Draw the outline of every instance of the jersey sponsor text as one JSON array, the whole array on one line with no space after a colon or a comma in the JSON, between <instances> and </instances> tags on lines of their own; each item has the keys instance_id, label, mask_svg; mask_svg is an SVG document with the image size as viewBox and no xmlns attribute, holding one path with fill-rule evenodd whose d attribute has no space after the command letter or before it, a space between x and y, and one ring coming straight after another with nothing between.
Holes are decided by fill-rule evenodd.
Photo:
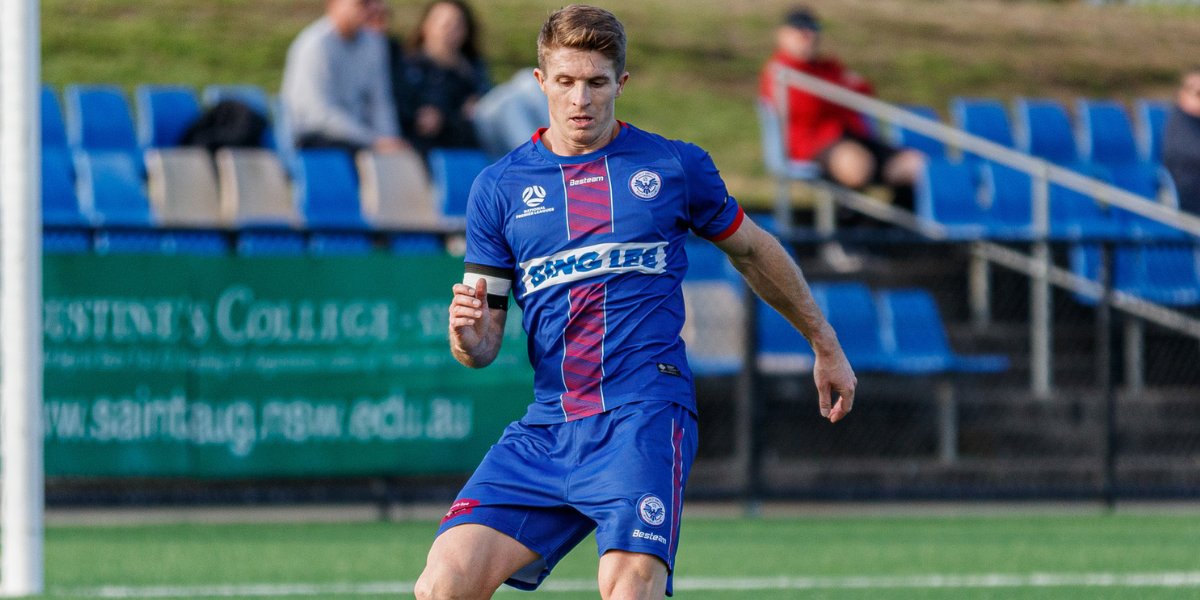
<instances>
[{"instance_id":1,"label":"jersey sponsor text","mask_svg":"<svg viewBox=\"0 0 1200 600\"><path fill-rule=\"evenodd\" d=\"M526 294L531 293L556 285L614 273L636 272L658 275L666 271L666 250L668 242L650 243L605 243L564 251L551 256L533 259L521 263L522 281Z\"/></svg>"}]
</instances>

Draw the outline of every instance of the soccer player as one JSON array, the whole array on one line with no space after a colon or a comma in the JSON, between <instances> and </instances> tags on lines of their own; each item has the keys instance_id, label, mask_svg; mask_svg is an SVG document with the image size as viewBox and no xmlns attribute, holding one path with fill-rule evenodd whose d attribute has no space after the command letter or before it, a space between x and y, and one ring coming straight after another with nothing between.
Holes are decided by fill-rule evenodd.
<instances>
[{"instance_id":1,"label":"soccer player","mask_svg":"<svg viewBox=\"0 0 1200 600\"><path fill-rule=\"evenodd\" d=\"M602 9L574 4L551 14L539 34L537 79L549 102L550 126L480 174L468 202L465 282L454 286L449 318L451 351L463 365L482 369L494 359L501 343L510 291L521 307L535 376L535 399L522 419L510 425L460 493L443 520L415 590L418 599L487 598L502 584L534 590L560 559L594 529L600 554L599 589L604 599L658 599L670 594L683 494L697 442L694 390L680 333L684 317L681 283L688 264L683 245L689 230L718 244L762 298L779 310L808 338L817 356L814 371L822 415L837 423L852 409L856 379L835 334L818 309L799 270L777 240L749 221L728 193L710 157L698 147L649 133L615 119L615 103L627 82L624 29L615 16Z\"/></svg>"}]
</instances>

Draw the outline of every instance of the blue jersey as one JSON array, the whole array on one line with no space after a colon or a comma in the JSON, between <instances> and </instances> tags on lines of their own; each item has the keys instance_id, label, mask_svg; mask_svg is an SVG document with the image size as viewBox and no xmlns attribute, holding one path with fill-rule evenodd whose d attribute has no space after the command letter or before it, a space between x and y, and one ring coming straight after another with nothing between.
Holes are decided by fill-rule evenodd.
<instances>
[{"instance_id":1,"label":"blue jersey","mask_svg":"<svg viewBox=\"0 0 1200 600\"><path fill-rule=\"evenodd\" d=\"M681 284L688 265L683 243L690 230L715 242L735 233L745 215L730 196L709 155L697 146L667 139L622 123L616 138L596 153L566 157L551 153L537 136L485 170L474 182L467 210L467 282L473 286L477 275L509 279L529 340L528 354L535 371L534 399L524 420L528 423L545 424L581 419L632 401L666 401L679 403L695 413L694 389L680 333L685 319Z\"/></svg>"}]
</instances>

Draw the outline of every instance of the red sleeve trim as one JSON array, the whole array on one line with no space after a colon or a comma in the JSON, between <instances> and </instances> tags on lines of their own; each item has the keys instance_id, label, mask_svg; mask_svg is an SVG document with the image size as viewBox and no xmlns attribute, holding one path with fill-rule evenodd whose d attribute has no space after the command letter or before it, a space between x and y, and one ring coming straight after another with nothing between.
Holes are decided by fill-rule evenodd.
<instances>
[{"instance_id":1,"label":"red sleeve trim","mask_svg":"<svg viewBox=\"0 0 1200 600\"><path fill-rule=\"evenodd\" d=\"M738 204L738 211L733 221L725 230L714 236L709 237L708 239L713 242L720 242L732 236L740 227L743 222L745 215L743 208Z\"/></svg>"}]
</instances>

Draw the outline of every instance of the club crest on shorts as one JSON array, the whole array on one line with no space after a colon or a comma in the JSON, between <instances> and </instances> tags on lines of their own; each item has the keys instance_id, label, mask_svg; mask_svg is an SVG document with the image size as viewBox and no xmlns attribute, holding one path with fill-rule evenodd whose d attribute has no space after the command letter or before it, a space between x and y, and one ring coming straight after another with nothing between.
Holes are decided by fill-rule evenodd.
<instances>
[{"instance_id":1,"label":"club crest on shorts","mask_svg":"<svg viewBox=\"0 0 1200 600\"><path fill-rule=\"evenodd\" d=\"M645 523L650 526L656 527L662 525L666 518L666 511L664 503L656 496L652 494L646 494L640 498L637 504L638 517Z\"/></svg>"},{"instance_id":2,"label":"club crest on shorts","mask_svg":"<svg viewBox=\"0 0 1200 600\"><path fill-rule=\"evenodd\" d=\"M631 191L638 197L645 200L649 200L656 197L661 189L661 177L655 172L648 170L641 170L634 174L629 181Z\"/></svg>"}]
</instances>

